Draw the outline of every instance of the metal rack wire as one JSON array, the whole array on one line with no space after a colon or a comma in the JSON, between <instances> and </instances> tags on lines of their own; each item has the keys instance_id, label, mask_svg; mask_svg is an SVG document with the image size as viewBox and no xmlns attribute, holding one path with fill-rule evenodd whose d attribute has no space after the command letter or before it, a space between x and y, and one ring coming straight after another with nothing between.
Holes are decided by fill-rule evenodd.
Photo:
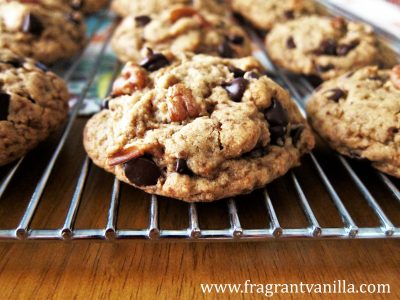
<instances>
[{"instance_id":1,"label":"metal rack wire","mask_svg":"<svg viewBox=\"0 0 400 300\"><path fill-rule=\"evenodd\" d=\"M262 228L243 228L238 210L236 199L226 199L226 207L229 217L230 226L223 229L201 228L199 220L197 203L188 205L189 222L187 227L183 229L164 229L159 226L159 198L151 194L150 198L148 227L138 229L120 229L117 225L119 214L119 204L121 192L121 183L114 178L111 195L107 196L109 203L106 225L100 229L75 229L75 224L85 185L91 180L89 172L92 163L88 157L85 158L75 185L74 192L62 227L57 229L34 229L30 226L45 189L54 170L55 165L77 119L79 111L99 68L113 31L113 25L104 44L99 51L84 88L70 114L69 119L60 139L37 184L17 227L12 229L0 229L0 240L116 240L129 239L206 241L215 240L252 240L263 241L273 239L282 239L296 238L315 239L400 238L400 228L395 226L380 206L378 202L347 159L332 152L332 156L337 158L345 171L379 220L381 226L373 227L360 227L349 212L335 186L329 178L326 170L320 163L315 153L308 154L313 167L336 209L342 221L342 227L322 227L316 215L301 183L299 176L294 171L290 171L288 176L295 192L302 211L308 222L308 226L301 228L288 228L281 226L276 210L270 195L268 186L262 190L261 194L265 212L269 220L269 224ZM306 78L300 77L293 80L285 73L271 64L264 50L261 61L266 62L279 80L290 91L305 116L304 99L314 90ZM14 180L24 161L23 157L12 167L0 182L0 201L10 184ZM393 200L400 202L400 192L395 182L389 176L376 172L384 187L391 193ZM80 62L80 56L64 74L64 79L68 82ZM248 32L259 47L263 50L263 43L254 31L247 27ZM116 60L113 69L114 77L121 65Z\"/></svg>"}]
</instances>

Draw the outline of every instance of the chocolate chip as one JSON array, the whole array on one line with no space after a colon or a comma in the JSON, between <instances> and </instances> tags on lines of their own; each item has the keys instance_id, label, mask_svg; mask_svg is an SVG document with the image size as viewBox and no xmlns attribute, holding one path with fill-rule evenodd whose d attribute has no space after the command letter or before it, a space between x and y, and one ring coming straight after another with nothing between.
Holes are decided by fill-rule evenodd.
<instances>
[{"instance_id":1,"label":"chocolate chip","mask_svg":"<svg viewBox=\"0 0 400 300\"><path fill-rule=\"evenodd\" d=\"M278 100L274 98L272 98L272 103L270 107L266 109L264 113L265 117L269 124L276 126L276 125L287 126L289 122L289 120L288 115L286 110Z\"/></svg>"},{"instance_id":2,"label":"chocolate chip","mask_svg":"<svg viewBox=\"0 0 400 300\"><path fill-rule=\"evenodd\" d=\"M192 173L187 164L187 161L184 159L179 159L181 158L177 159L175 170L177 173L185 175L191 175Z\"/></svg>"},{"instance_id":3,"label":"chocolate chip","mask_svg":"<svg viewBox=\"0 0 400 300\"><path fill-rule=\"evenodd\" d=\"M244 37L239 35L236 35L230 38L230 42L237 45L242 45L244 42Z\"/></svg>"},{"instance_id":4,"label":"chocolate chip","mask_svg":"<svg viewBox=\"0 0 400 300\"><path fill-rule=\"evenodd\" d=\"M22 59L16 59L14 60L15 59L11 60L2 62L8 64L12 65L15 68L19 68L23 67L23 65L25 61Z\"/></svg>"},{"instance_id":5,"label":"chocolate chip","mask_svg":"<svg viewBox=\"0 0 400 300\"><path fill-rule=\"evenodd\" d=\"M352 50L359 45L359 41L352 41L351 43L347 44L342 44L337 46L337 55L341 56L345 56L346 55Z\"/></svg>"},{"instance_id":6,"label":"chocolate chip","mask_svg":"<svg viewBox=\"0 0 400 300\"><path fill-rule=\"evenodd\" d=\"M161 175L161 171L152 159L144 157L139 157L141 158L136 158L129 161L124 164L124 171L126 176L130 182L138 186L147 186L156 185L158 180Z\"/></svg>"},{"instance_id":7,"label":"chocolate chip","mask_svg":"<svg viewBox=\"0 0 400 300\"><path fill-rule=\"evenodd\" d=\"M234 57L235 51L234 53L234 49L230 46L229 41L225 39L220 45L219 45L217 50L220 56L224 58L230 58Z\"/></svg>"},{"instance_id":8,"label":"chocolate chip","mask_svg":"<svg viewBox=\"0 0 400 300\"><path fill-rule=\"evenodd\" d=\"M255 158L259 158L265 156L267 153L268 155L268 149L266 148L257 147L249 152L244 154L244 157Z\"/></svg>"},{"instance_id":9,"label":"chocolate chip","mask_svg":"<svg viewBox=\"0 0 400 300\"><path fill-rule=\"evenodd\" d=\"M146 15L143 15L135 17L135 21L137 26L141 27L145 27L147 24L151 22L151 18L148 16Z\"/></svg>"},{"instance_id":10,"label":"chocolate chip","mask_svg":"<svg viewBox=\"0 0 400 300\"><path fill-rule=\"evenodd\" d=\"M317 63L316 68L319 73L324 73L335 68L333 64L328 64L324 66L322 65L318 65Z\"/></svg>"},{"instance_id":11,"label":"chocolate chip","mask_svg":"<svg viewBox=\"0 0 400 300\"><path fill-rule=\"evenodd\" d=\"M229 71L234 74L235 79L236 78L243 77L245 75L245 71L242 70L238 68L234 67L229 67Z\"/></svg>"},{"instance_id":12,"label":"chocolate chip","mask_svg":"<svg viewBox=\"0 0 400 300\"><path fill-rule=\"evenodd\" d=\"M109 100L111 99L104 99L101 104L101 109L106 110L110 109L109 108Z\"/></svg>"},{"instance_id":13,"label":"chocolate chip","mask_svg":"<svg viewBox=\"0 0 400 300\"><path fill-rule=\"evenodd\" d=\"M285 11L284 12L284 16L288 19L294 19L295 15L294 17L294 11L292 10L287 10Z\"/></svg>"},{"instance_id":14,"label":"chocolate chip","mask_svg":"<svg viewBox=\"0 0 400 300\"><path fill-rule=\"evenodd\" d=\"M272 126L269 128L271 140L272 145L273 144L283 144L283 140L285 136L287 131L287 127L285 126L278 125L274 126Z\"/></svg>"},{"instance_id":15,"label":"chocolate chip","mask_svg":"<svg viewBox=\"0 0 400 300\"><path fill-rule=\"evenodd\" d=\"M49 70L47 66L42 63L38 61L36 61L35 64L36 67L40 69L44 72L48 72Z\"/></svg>"},{"instance_id":16,"label":"chocolate chip","mask_svg":"<svg viewBox=\"0 0 400 300\"><path fill-rule=\"evenodd\" d=\"M301 138L301 136L304 130L304 126L300 126L291 130L290 135L292 139L292 144L296 147Z\"/></svg>"},{"instance_id":17,"label":"chocolate chip","mask_svg":"<svg viewBox=\"0 0 400 300\"><path fill-rule=\"evenodd\" d=\"M7 120L11 96L8 94L4 92L0 92L0 121L2 121Z\"/></svg>"},{"instance_id":18,"label":"chocolate chip","mask_svg":"<svg viewBox=\"0 0 400 300\"><path fill-rule=\"evenodd\" d=\"M246 89L249 81L243 78L236 78L230 83L223 85L228 94L232 101L236 102L240 102Z\"/></svg>"},{"instance_id":19,"label":"chocolate chip","mask_svg":"<svg viewBox=\"0 0 400 300\"><path fill-rule=\"evenodd\" d=\"M293 37L289 37L286 42L286 45L288 49L292 49L296 48L296 45L294 41Z\"/></svg>"},{"instance_id":20,"label":"chocolate chip","mask_svg":"<svg viewBox=\"0 0 400 300\"><path fill-rule=\"evenodd\" d=\"M151 72L157 70L166 66L170 64L169 60L162 54L160 53L149 53L149 56L144 59L140 64L140 66Z\"/></svg>"},{"instance_id":21,"label":"chocolate chip","mask_svg":"<svg viewBox=\"0 0 400 300\"><path fill-rule=\"evenodd\" d=\"M247 76L249 77L247 78L254 79L258 79L260 76L260 74L254 71L250 71L252 72L249 72Z\"/></svg>"},{"instance_id":22,"label":"chocolate chip","mask_svg":"<svg viewBox=\"0 0 400 300\"><path fill-rule=\"evenodd\" d=\"M320 45L314 52L317 55L337 55L337 50L336 52L337 45L336 41L333 39L326 39L328 40L324 40Z\"/></svg>"},{"instance_id":23,"label":"chocolate chip","mask_svg":"<svg viewBox=\"0 0 400 300\"><path fill-rule=\"evenodd\" d=\"M338 102L340 98L344 97L346 96L346 92L341 89L337 88L332 89L327 91L327 93L331 94L327 97L330 101L331 100L335 102Z\"/></svg>"},{"instance_id":24,"label":"chocolate chip","mask_svg":"<svg viewBox=\"0 0 400 300\"><path fill-rule=\"evenodd\" d=\"M39 36L43 32L44 28L43 24L41 22L36 16L31 13L30 13L26 15L23 22L22 30L24 33L28 33Z\"/></svg>"}]
</instances>

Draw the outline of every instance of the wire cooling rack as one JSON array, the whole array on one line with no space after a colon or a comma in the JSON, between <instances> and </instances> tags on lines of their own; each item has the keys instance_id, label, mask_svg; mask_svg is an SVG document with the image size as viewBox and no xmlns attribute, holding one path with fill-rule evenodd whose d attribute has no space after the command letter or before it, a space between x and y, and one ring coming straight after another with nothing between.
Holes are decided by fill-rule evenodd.
<instances>
[{"instance_id":1,"label":"wire cooling rack","mask_svg":"<svg viewBox=\"0 0 400 300\"><path fill-rule=\"evenodd\" d=\"M215 240L253 240L262 241L274 239L286 240L291 238L320 239L400 238L400 200L399 181L374 170L365 163L354 162L326 149L323 144L304 158L302 166L291 171L287 175L264 188L246 196L224 200L211 204L187 204L142 193L97 169L86 156L76 154L84 150L75 136L77 124L82 124L86 121L79 114L104 65L113 75L107 78L107 88L109 92L112 83L121 66L114 57L109 55L109 42L116 25L114 18L106 13L97 17L89 42L85 51L60 73L67 82L73 81L74 75L87 57L87 52L98 38L101 25L108 21L108 25L103 43L89 54L94 61L86 71L85 83L80 90L65 127L50 148L50 155L43 159L41 168L34 154L21 159L13 165L0 170L0 240L6 241L19 240L118 240L125 239L206 241ZM306 78L287 74L272 64L267 56L261 39L249 26L243 25L259 49L255 54L272 71L271 76L289 90L305 116L304 101L314 89ZM88 226L79 226L78 215L83 214L83 219L99 214L104 209L105 221ZM147 223L140 226L119 226L121 219L145 219ZM160 215L180 220L178 226L161 226ZM90 193L98 191L95 205L82 204ZM95 175L107 176L110 187L105 188L103 182L98 186ZM59 190L58 196L48 196L46 192L52 185ZM27 190L28 199L11 196L21 190ZM53 184L66 173L75 175L63 178L62 185ZM223 226L219 221L215 226L210 220L225 219L228 223ZM121 202L121 198L127 198L128 210ZM57 219L53 227L45 220ZM336 219L335 226L330 226L329 219ZM37 169L37 177L27 175ZM72 194L64 193L64 183ZM169 205L165 213L161 208L165 203ZM24 208L20 213L14 211L17 206ZM336 13L343 13L332 7L328 8ZM364 218L376 220L369 223ZM50 206L41 202L53 202ZM76 168L75 172L64 171ZM69 145L76 143L76 149ZM13 201L22 202L14 205ZM293 213L295 205L297 214Z\"/></svg>"}]
</instances>

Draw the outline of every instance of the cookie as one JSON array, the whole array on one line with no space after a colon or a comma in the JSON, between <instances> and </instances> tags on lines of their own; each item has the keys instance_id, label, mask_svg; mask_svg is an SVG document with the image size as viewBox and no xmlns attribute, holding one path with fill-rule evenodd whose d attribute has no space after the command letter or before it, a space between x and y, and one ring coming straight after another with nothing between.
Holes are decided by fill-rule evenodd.
<instances>
[{"instance_id":1,"label":"cookie","mask_svg":"<svg viewBox=\"0 0 400 300\"><path fill-rule=\"evenodd\" d=\"M85 27L81 13L70 10L54 9L35 3L24 3L17 1L0 1L0 48L7 48L20 55L30 57L38 60L46 64L51 64L61 59L70 58L79 52L83 47L85 43Z\"/></svg>"},{"instance_id":2,"label":"cookie","mask_svg":"<svg viewBox=\"0 0 400 300\"><path fill-rule=\"evenodd\" d=\"M109 0L70 0L70 4L72 8L80 11L86 14L89 14L97 12L102 9L106 7L109 2Z\"/></svg>"},{"instance_id":3,"label":"cookie","mask_svg":"<svg viewBox=\"0 0 400 300\"><path fill-rule=\"evenodd\" d=\"M86 14L94 13L106 7L109 1L107 0L36 0L36 3L38 3L52 7L71 9L79 11Z\"/></svg>"},{"instance_id":4,"label":"cookie","mask_svg":"<svg viewBox=\"0 0 400 300\"><path fill-rule=\"evenodd\" d=\"M350 73L324 83L308 102L307 107L310 120L315 129L334 149L343 154L354 158L370 160L375 168L394 176L400 177L400 65L390 70L383 70L373 66L367 66L353 73Z\"/></svg>"},{"instance_id":5,"label":"cookie","mask_svg":"<svg viewBox=\"0 0 400 300\"><path fill-rule=\"evenodd\" d=\"M251 49L250 42L242 29L231 22L230 19L217 15L196 10L191 7L183 6L175 6L159 15L141 16L136 17L130 16L124 19L116 30L112 40L112 45L119 59L123 61L137 61L141 59L146 49L150 48L158 52L166 50L170 50L174 52L186 52L201 53L226 57L241 57L251 55Z\"/></svg>"},{"instance_id":6,"label":"cookie","mask_svg":"<svg viewBox=\"0 0 400 300\"><path fill-rule=\"evenodd\" d=\"M241 16L257 28L268 31L277 23L297 18L315 12L315 7L312 1L306 0L232 0L231 6L233 11Z\"/></svg>"},{"instance_id":7,"label":"cookie","mask_svg":"<svg viewBox=\"0 0 400 300\"><path fill-rule=\"evenodd\" d=\"M316 75L320 77L324 80L336 77L349 71L375 63L377 59L377 41L371 27L364 24L352 22L339 18L332 19L328 17L314 16L306 16L288 22L276 25L266 37L266 48L271 59L278 65L292 72L307 75Z\"/></svg>"},{"instance_id":8,"label":"cookie","mask_svg":"<svg viewBox=\"0 0 400 300\"><path fill-rule=\"evenodd\" d=\"M250 192L285 174L290 168L298 165L302 154L314 147L314 139L310 129L286 91L262 73L259 63L253 58L227 59L200 54L175 57L166 54L155 53L140 65L130 62L124 68L120 77L115 81L111 96L105 104L105 109L90 119L85 128L84 139L85 149L95 164L114 174L121 180L147 192L192 202L211 201Z\"/></svg>"},{"instance_id":9,"label":"cookie","mask_svg":"<svg viewBox=\"0 0 400 300\"><path fill-rule=\"evenodd\" d=\"M129 16L137 16L154 14L158 14L170 8L175 5L182 5L186 6L191 5L195 9L202 10L206 10L215 14L225 14L229 11L223 0L137 0L133 1L129 0L113 0L111 4L111 8L116 14L124 17Z\"/></svg>"},{"instance_id":10,"label":"cookie","mask_svg":"<svg viewBox=\"0 0 400 300\"><path fill-rule=\"evenodd\" d=\"M9 51L4 49L0 51L0 166L7 164L24 155L33 148L40 142L47 138L50 133L59 127L68 114L68 103L69 95L65 84L63 80L47 69L41 64L31 59L26 59L16 55Z\"/></svg>"}]
</instances>

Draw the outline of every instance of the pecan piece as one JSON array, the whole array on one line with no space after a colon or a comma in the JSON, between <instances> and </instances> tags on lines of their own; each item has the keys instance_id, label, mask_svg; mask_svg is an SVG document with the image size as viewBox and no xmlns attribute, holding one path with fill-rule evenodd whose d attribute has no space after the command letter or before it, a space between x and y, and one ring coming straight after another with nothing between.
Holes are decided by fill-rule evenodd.
<instances>
[{"instance_id":1,"label":"pecan piece","mask_svg":"<svg viewBox=\"0 0 400 300\"><path fill-rule=\"evenodd\" d=\"M400 65L396 65L396 67L395 65L391 71L390 76L392 82L396 88L400 89Z\"/></svg>"},{"instance_id":2,"label":"pecan piece","mask_svg":"<svg viewBox=\"0 0 400 300\"><path fill-rule=\"evenodd\" d=\"M147 82L147 78L144 70L137 65L130 62L125 65L122 71L120 76L114 81L112 92L112 96L119 96L133 93L135 90L139 90L145 87Z\"/></svg>"},{"instance_id":3,"label":"pecan piece","mask_svg":"<svg viewBox=\"0 0 400 300\"><path fill-rule=\"evenodd\" d=\"M192 91L183 84L179 83L168 89L167 98L166 100L170 118L172 122L178 122L191 118L197 117L200 113L200 107L196 102L192 94Z\"/></svg>"},{"instance_id":4,"label":"pecan piece","mask_svg":"<svg viewBox=\"0 0 400 300\"><path fill-rule=\"evenodd\" d=\"M157 145L151 144L146 144L144 145L134 145L126 146L123 148L114 152L114 153L108 156L108 160L107 162L109 166L115 166L126 162L136 158L144 156L145 154L149 154L155 157L162 157L162 150Z\"/></svg>"},{"instance_id":5,"label":"pecan piece","mask_svg":"<svg viewBox=\"0 0 400 300\"><path fill-rule=\"evenodd\" d=\"M174 23L178 20L184 17L190 17L194 16L199 13L194 9L189 7L180 7L171 11L170 16L170 20L173 24Z\"/></svg>"}]
</instances>

